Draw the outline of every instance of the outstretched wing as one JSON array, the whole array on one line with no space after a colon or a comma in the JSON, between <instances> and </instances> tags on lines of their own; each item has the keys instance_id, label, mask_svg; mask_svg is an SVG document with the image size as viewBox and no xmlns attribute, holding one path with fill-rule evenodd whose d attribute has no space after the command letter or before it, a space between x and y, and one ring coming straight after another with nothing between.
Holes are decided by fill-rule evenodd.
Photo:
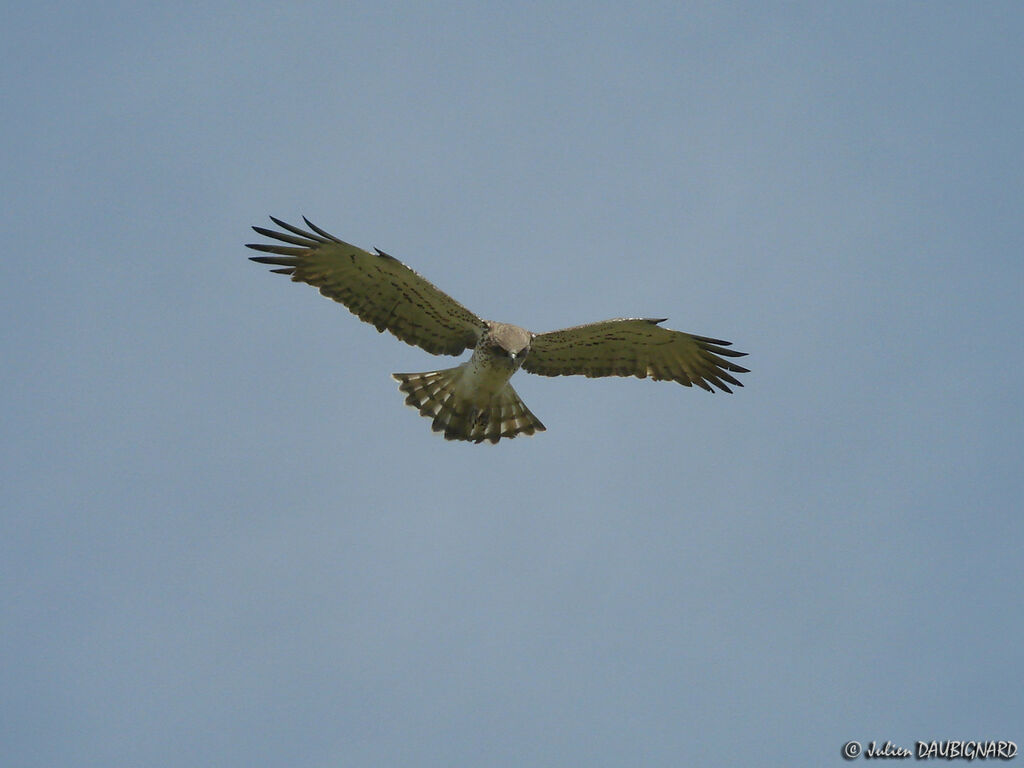
<instances>
[{"instance_id":1,"label":"outstretched wing","mask_svg":"<svg viewBox=\"0 0 1024 768\"><path fill-rule=\"evenodd\" d=\"M378 250L373 254L340 240L303 218L311 233L272 217L272 221L287 232L280 232L253 226L257 233L285 244L247 244L248 248L276 255L251 257L253 261L282 267L271 271L291 276L293 281L306 283L318 287L323 295L343 304L352 312L381 331L387 330L400 339L434 354L457 354L475 345L486 325L483 320L396 259Z\"/></svg>"},{"instance_id":2,"label":"outstretched wing","mask_svg":"<svg viewBox=\"0 0 1024 768\"><path fill-rule=\"evenodd\" d=\"M730 342L689 334L660 327L664 319L624 318L578 326L537 335L534 339L522 367L529 372L547 376L578 374L590 377L629 376L675 381L686 386L696 385L713 392L715 387L726 392L732 391L728 385L743 386L731 373L747 373L747 369L725 359L744 356L741 352L726 349Z\"/></svg>"}]
</instances>

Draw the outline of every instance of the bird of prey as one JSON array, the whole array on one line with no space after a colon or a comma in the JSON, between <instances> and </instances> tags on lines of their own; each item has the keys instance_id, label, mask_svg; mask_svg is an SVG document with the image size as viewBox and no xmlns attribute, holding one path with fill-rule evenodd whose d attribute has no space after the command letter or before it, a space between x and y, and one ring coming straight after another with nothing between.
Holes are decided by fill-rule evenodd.
<instances>
[{"instance_id":1,"label":"bird of prey","mask_svg":"<svg viewBox=\"0 0 1024 768\"><path fill-rule=\"evenodd\" d=\"M474 350L469 360L455 367L430 372L393 374L409 405L418 409L446 439L496 443L502 438L533 434L546 429L521 400L508 381L519 368L538 375L630 376L674 381L688 387L694 384L710 392L743 385L731 374L749 371L728 359L746 355L727 348L731 342L661 328L664 318L620 318L538 334L517 326L482 319L395 258L377 249L372 254L337 238L303 218L310 232L271 217L283 232L254 226L256 233L279 242L246 245L252 249L274 255L250 257L253 261L278 267L272 270L318 288L323 295L341 303L362 320L432 354L458 355L468 348Z\"/></svg>"}]
</instances>

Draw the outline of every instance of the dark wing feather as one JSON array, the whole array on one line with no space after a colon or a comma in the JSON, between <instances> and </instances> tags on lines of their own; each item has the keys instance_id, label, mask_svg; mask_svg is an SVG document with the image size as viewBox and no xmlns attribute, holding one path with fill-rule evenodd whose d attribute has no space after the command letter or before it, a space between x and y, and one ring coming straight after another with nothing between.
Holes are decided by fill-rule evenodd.
<instances>
[{"instance_id":1,"label":"dark wing feather","mask_svg":"<svg viewBox=\"0 0 1024 768\"><path fill-rule=\"evenodd\" d=\"M689 334L660 327L661 319L628 318L611 320L539 334L533 340L522 367L529 372L547 376L578 374L590 377L629 376L675 381L686 386L696 385L713 392L715 387L726 392L731 392L729 385L743 386L731 373L745 373L749 370L723 358L746 355L726 348L730 342Z\"/></svg>"},{"instance_id":2,"label":"dark wing feather","mask_svg":"<svg viewBox=\"0 0 1024 768\"><path fill-rule=\"evenodd\" d=\"M276 255L251 257L252 261L279 266L273 272L290 275L293 281L304 282L317 287L323 295L343 304L361 319L372 324L380 331L388 330L400 339L434 354L457 354L475 345L486 324L483 320L396 259L380 251L373 254L340 240L304 219L311 232L270 217L284 232L253 226L255 232L284 244L247 244L248 248Z\"/></svg>"}]
</instances>

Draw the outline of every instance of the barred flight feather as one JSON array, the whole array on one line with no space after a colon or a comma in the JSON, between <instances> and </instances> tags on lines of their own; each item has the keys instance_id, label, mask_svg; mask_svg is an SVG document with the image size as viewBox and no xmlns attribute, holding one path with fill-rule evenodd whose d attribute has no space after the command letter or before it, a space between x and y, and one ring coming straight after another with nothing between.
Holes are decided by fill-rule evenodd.
<instances>
[{"instance_id":1,"label":"barred flight feather","mask_svg":"<svg viewBox=\"0 0 1024 768\"><path fill-rule=\"evenodd\" d=\"M443 432L446 439L496 443L502 438L513 438L520 434L531 435L546 429L525 405L510 384L506 384L481 407L459 397L457 390L459 381L465 370L462 365L451 369L421 373L391 374L400 384L399 389L407 395L405 403L417 409L423 416L432 419L432 429L436 432Z\"/></svg>"}]
</instances>

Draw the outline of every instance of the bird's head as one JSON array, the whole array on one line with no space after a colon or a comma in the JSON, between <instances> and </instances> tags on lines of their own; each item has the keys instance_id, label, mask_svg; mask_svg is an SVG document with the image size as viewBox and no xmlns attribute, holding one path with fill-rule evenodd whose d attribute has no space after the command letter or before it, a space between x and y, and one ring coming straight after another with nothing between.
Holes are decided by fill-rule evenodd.
<instances>
[{"instance_id":1,"label":"bird's head","mask_svg":"<svg viewBox=\"0 0 1024 768\"><path fill-rule=\"evenodd\" d=\"M500 323L490 323L487 343L497 358L508 358L516 370L520 367L528 354L533 335L525 329L517 326Z\"/></svg>"}]
</instances>

